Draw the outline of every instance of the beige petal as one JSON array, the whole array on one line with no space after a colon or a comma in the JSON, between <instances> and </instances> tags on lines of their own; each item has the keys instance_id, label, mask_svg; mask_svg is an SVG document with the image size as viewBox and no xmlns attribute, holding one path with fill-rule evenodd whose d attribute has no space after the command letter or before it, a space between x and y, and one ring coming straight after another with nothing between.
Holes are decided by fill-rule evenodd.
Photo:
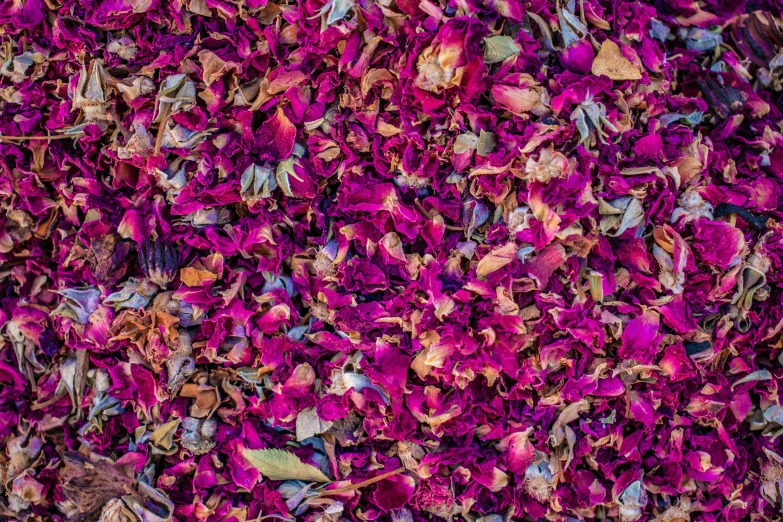
<instances>
[{"instance_id":1,"label":"beige petal","mask_svg":"<svg viewBox=\"0 0 783 522\"><path fill-rule=\"evenodd\" d=\"M638 69L626 58L622 54L620 47L612 41L608 39L602 43L601 48L592 65L592 74L598 76L605 75L614 80L639 80L642 76Z\"/></svg>"},{"instance_id":2,"label":"beige petal","mask_svg":"<svg viewBox=\"0 0 783 522\"><path fill-rule=\"evenodd\" d=\"M494 249L480 260L477 267L476 272L477 277L481 279L507 265L513 261L516 257L517 247L514 242L510 242L505 245Z\"/></svg>"}]
</instances>

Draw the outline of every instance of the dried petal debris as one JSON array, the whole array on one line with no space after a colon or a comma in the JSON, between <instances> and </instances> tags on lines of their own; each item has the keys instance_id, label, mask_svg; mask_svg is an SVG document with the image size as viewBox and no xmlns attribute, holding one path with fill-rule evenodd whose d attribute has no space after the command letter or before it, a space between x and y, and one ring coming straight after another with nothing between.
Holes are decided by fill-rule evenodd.
<instances>
[{"instance_id":1,"label":"dried petal debris","mask_svg":"<svg viewBox=\"0 0 783 522\"><path fill-rule=\"evenodd\" d=\"M778 390L783 378L783 200L783 27L779 2L749 1L460 0L152 1L6 1L0 14L0 520L134 522L296 520L325 522L349 520L700 521L778 520L783 509L783 411Z\"/></svg>"}]
</instances>

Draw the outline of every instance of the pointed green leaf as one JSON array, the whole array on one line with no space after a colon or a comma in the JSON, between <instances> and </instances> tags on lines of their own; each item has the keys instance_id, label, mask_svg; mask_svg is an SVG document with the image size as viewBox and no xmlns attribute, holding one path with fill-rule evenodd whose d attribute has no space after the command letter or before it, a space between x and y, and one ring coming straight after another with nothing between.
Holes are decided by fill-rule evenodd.
<instances>
[{"instance_id":1,"label":"pointed green leaf","mask_svg":"<svg viewBox=\"0 0 783 522\"><path fill-rule=\"evenodd\" d=\"M257 469L265 477L272 480L300 480L308 482L327 482L331 481L317 467L303 462L294 454L280 449L262 449L260 450L245 450L244 455L248 462Z\"/></svg>"}]
</instances>

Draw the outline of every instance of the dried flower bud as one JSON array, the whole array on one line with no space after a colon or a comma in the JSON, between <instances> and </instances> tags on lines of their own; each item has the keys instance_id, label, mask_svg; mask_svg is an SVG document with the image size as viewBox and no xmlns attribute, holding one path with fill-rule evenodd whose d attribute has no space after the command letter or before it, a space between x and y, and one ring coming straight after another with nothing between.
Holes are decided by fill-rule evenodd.
<instances>
[{"instance_id":1,"label":"dried flower bud","mask_svg":"<svg viewBox=\"0 0 783 522\"><path fill-rule=\"evenodd\" d=\"M525 491L539 502L547 502L552 494L553 488L553 476L547 461L543 461L538 464L533 463L529 465L525 472Z\"/></svg>"},{"instance_id":2,"label":"dried flower bud","mask_svg":"<svg viewBox=\"0 0 783 522\"><path fill-rule=\"evenodd\" d=\"M590 96L585 101L581 102L579 106L572 112L570 119L576 123L577 130L580 134L580 138L579 142L589 147L596 145L596 134L600 143L606 143L606 138L608 135L604 129L605 128L615 132L620 132L606 117L606 106L600 102L594 102Z\"/></svg>"},{"instance_id":3,"label":"dried flower bud","mask_svg":"<svg viewBox=\"0 0 783 522\"><path fill-rule=\"evenodd\" d=\"M181 442L182 446L197 455L208 453L215 445L214 437L217 430L217 422L213 419L198 419L191 417L186 417L183 422L183 432Z\"/></svg>"},{"instance_id":4,"label":"dried flower bud","mask_svg":"<svg viewBox=\"0 0 783 522\"><path fill-rule=\"evenodd\" d=\"M147 238L142 241L138 248L139 262L143 272L149 280L163 288L176 277L179 267L179 258L177 250L171 245L161 240L152 241Z\"/></svg>"},{"instance_id":5,"label":"dried flower bud","mask_svg":"<svg viewBox=\"0 0 783 522\"><path fill-rule=\"evenodd\" d=\"M124 276L128 266L127 259L131 247L129 242L120 240L119 236L115 234L109 234L92 240L88 257L94 275L99 282L109 285L112 285Z\"/></svg>"},{"instance_id":6,"label":"dried flower bud","mask_svg":"<svg viewBox=\"0 0 783 522\"><path fill-rule=\"evenodd\" d=\"M783 501L783 462L779 461L769 461L762 465L760 478L761 484L760 493L769 502L775 506Z\"/></svg>"},{"instance_id":7,"label":"dried flower bud","mask_svg":"<svg viewBox=\"0 0 783 522\"><path fill-rule=\"evenodd\" d=\"M586 74L590 72L595 58L595 51L591 43L586 40L580 40L567 47L560 52L559 57L561 64L566 68L573 72L580 74Z\"/></svg>"},{"instance_id":8,"label":"dried flower bud","mask_svg":"<svg viewBox=\"0 0 783 522\"><path fill-rule=\"evenodd\" d=\"M623 492L620 496L618 502L620 504L619 511L621 520L625 522L633 522L637 520L641 517L643 508L648 504L648 497L640 479L631 483Z\"/></svg>"},{"instance_id":9,"label":"dried flower bud","mask_svg":"<svg viewBox=\"0 0 783 522\"><path fill-rule=\"evenodd\" d=\"M170 114L188 110L196 105L196 91L194 83L188 79L187 75L183 74L176 74L167 77L161 85L157 98L157 107L155 119L156 122L163 120Z\"/></svg>"},{"instance_id":10,"label":"dried flower bud","mask_svg":"<svg viewBox=\"0 0 783 522\"><path fill-rule=\"evenodd\" d=\"M740 89L729 85L722 84L710 79L698 80L697 84L709 106L721 119L725 119L735 112L741 109L747 97Z\"/></svg>"},{"instance_id":11,"label":"dried flower bud","mask_svg":"<svg viewBox=\"0 0 783 522\"><path fill-rule=\"evenodd\" d=\"M563 49L559 55L560 62L564 67L577 74L588 74L591 70L595 55L595 51L592 45L586 38L588 29L584 22L584 9L582 5L581 19L574 14L575 1L571 0L565 6L561 0L556 3L556 9L561 33L563 40Z\"/></svg>"},{"instance_id":12,"label":"dried flower bud","mask_svg":"<svg viewBox=\"0 0 783 522\"><path fill-rule=\"evenodd\" d=\"M695 221L701 218L713 219L713 207L709 202L705 201L696 190L687 189L679 199L680 206L673 211L670 221L674 223L683 215L685 223Z\"/></svg>"},{"instance_id":13,"label":"dried flower bud","mask_svg":"<svg viewBox=\"0 0 783 522\"><path fill-rule=\"evenodd\" d=\"M270 166L262 165L252 164L246 168L241 177L241 193L242 199L250 204L256 201L263 199L270 198L273 192L278 186L274 171Z\"/></svg>"},{"instance_id":14,"label":"dried flower bud","mask_svg":"<svg viewBox=\"0 0 783 522\"><path fill-rule=\"evenodd\" d=\"M125 505L121 499L112 499L104 505L98 522L135 522L136 518L130 510Z\"/></svg>"},{"instance_id":15,"label":"dried flower bud","mask_svg":"<svg viewBox=\"0 0 783 522\"><path fill-rule=\"evenodd\" d=\"M777 25L771 13L764 11L756 11L738 17L731 30L731 35L738 48L751 62L760 67L768 67L771 60L776 56L783 46L783 35Z\"/></svg>"},{"instance_id":16,"label":"dried flower bud","mask_svg":"<svg viewBox=\"0 0 783 522\"><path fill-rule=\"evenodd\" d=\"M73 104L73 110L80 110L84 120L79 125L67 129L68 133L81 132L86 125L99 125L104 131L107 127L107 123L111 118L107 111L110 104L109 96L112 84L117 82L104 69L102 60L93 60L88 68L83 65L76 88L72 94Z\"/></svg>"},{"instance_id":17,"label":"dried flower bud","mask_svg":"<svg viewBox=\"0 0 783 522\"><path fill-rule=\"evenodd\" d=\"M133 278L129 278L126 282L122 284L122 289L107 296L104 300L104 305L113 305L119 308L123 308L138 309L146 306L149 302L157 293L160 289L156 284L146 279L137 280Z\"/></svg>"},{"instance_id":18,"label":"dried flower bud","mask_svg":"<svg viewBox=\"0 0 783 522\"><path fill-rule=\"evenodd\" d=\"M531 157L526 161L524 179L527 181L535 181L546 184L553 179L560 178L570 173L575 168L575 159L569 160L565 155L550 148L543 148L540 152L537 160Z\"/></svg>"},{"instance_id":19,"label":"dried flower bud","mask_svg":"<svg viewBox=\"0 0 783 522\"><path fill-rule=\"evenodd\" d=\"M116 54L124 60L132 60L138 52L138 48L135 42L131 39L127 37L122 37L118 39L111 39L111 35L107 46L107 50L109 53Z\"/></svg>"}]
</instances>

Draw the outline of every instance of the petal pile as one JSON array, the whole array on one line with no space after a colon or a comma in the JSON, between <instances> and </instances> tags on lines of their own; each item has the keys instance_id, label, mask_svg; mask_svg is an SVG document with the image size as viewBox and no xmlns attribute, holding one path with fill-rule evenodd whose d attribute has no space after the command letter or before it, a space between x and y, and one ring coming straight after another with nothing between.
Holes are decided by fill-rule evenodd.
<instances>
[{"instance_id":1,"label":"petal pile","mask_svg":"<svg viewBox=\"0 0 783 522\"><path fill-rule=\"evenodd\" d=\"M783 504L783 137L783 23L778 0L103 0L3 0L0 17L0 520L133 522L374 521L730 522L779 520Z\"/></svg>"}]
</instances>

